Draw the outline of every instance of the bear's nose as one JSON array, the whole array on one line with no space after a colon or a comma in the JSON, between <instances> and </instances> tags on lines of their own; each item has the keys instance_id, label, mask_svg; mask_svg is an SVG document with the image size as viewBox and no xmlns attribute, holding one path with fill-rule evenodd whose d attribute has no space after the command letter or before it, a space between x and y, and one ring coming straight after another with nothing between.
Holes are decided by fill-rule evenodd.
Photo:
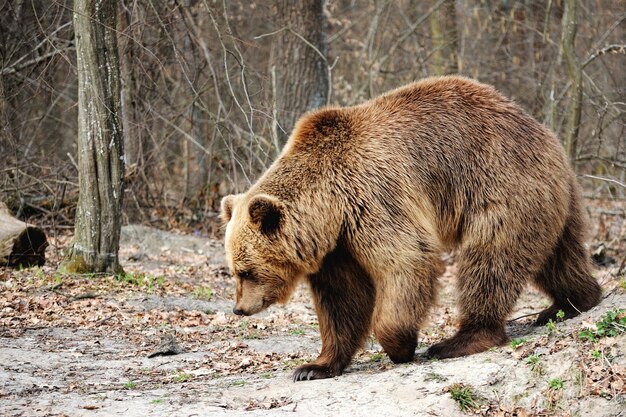
<instances>
[{"instance_id":1,"label":"bear's nose","mask_svg":"<svg viewBox=\"0 0 626 417\"><path fill-rule=\"evenodd\" d=\"M234 306L233 311L234 314L242 316L245 315L244 311L240 309L239 310L236 306L235 308Z\"/></svg>"}]
</instances>

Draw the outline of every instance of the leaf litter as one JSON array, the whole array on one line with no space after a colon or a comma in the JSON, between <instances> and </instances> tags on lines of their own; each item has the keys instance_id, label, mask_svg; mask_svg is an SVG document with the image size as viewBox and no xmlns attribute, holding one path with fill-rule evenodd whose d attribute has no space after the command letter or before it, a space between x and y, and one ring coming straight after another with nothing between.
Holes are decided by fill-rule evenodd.
<instances>
[{"instance_id":1,"label":"leaf litter","mask_svg":"<svg viewBox=\"0 0 626 417\"><path fill-rule=\"evenodd\" d=\"M605 410L597 415L617 415L626 402L625 334L592 342L578 338L580 330L593 327L607 310L626 305L626 292L621 286L625 276L615 266L600 268L599 275L607 296L598 311L557 325L554 332L530 327L532 316L509 323L511 338L523 338L525 342L514 349L507 345L481 355L449 361L427 361L418 355L415 362L407 366L394 366L371 337L343 377L299 386L291 384L289 374L299 365L315 358L321 347L316 316L305 288L299 288L289 305L274 307L260 316L240 318L231 314L234 287L225 265L206 261L220 258L221 244L210 240L202 247L195 236L191 251L162 246L155 250L127 239L120 252L126 272L124 276L71 276L57 273L54 252L47 256L51 261L43 267L18 271L0 269L0 353L14 360L0 364L0 415L21 415L26 409L49 414L60 413L59 394L78 410L105 415L115 414L119 403L139 402L171 411L173 407L189 407L201 397L206 410L227 415L229 411L266 412L273 410L302 411L312 403L322 407L321 415L346 409L345 415L371 415L373 400L407 379L425 393L395 405L400 415L416 406L428 411L430 398L438 399L429 408L434 413L459 410L443 389L451 384L466 384L475 388L484 400L473 414L501 416L570 415L584 408ZM456 321L454 285L456 266L452 255L442 279L440 299L420 337L420 351L454 332ZM548 302L531 288L520 298L513 318L539 311ZM478 360L481 371L489 363L499 364L484 382L458 368L467 365L469 369ZM532 355L538 355L546 374L533 373L526 361ZM546 390L547 380L554 377L565 380L562 391ZM372 393L349 394L365 383ZM338 407L344 402L361 402L360 408ZM514 372L519 382L506 372Z\"/></svg>"}]
</instances>

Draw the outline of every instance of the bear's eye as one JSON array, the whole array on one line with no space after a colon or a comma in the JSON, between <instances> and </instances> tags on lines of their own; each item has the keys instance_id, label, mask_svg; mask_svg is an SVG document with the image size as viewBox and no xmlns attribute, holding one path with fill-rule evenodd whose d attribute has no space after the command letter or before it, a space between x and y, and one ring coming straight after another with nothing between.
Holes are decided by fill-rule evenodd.
<instances>
[{"instance_id":1,"label":"bear's eye","mask_svg":"<svg viewBox=\"0 0 626 417\"><path fill-rule=\"evenodd\" d=\"M254 281L255 279L254 275L251 270L246 270L238 273L238 275L241 280L245 280Z\"/></svg>"}]
</instances>

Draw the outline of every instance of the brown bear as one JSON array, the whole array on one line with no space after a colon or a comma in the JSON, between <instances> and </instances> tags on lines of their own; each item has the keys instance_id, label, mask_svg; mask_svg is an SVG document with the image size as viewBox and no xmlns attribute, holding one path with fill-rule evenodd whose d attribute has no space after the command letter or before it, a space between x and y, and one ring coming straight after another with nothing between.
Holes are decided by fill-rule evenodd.
<instances>
[{"instance_id":1,"label":"brown bear","mask_svg":"<svg viewBox=\"0 0 626 417\"><path fill-rule=\"evenodd\" d=\"M569 318L598 304L602 290L591 274L590 261L584 244L586 228L579 187L561 145L555 135L492 87L461 77L429 78L392 91L358 106L315 110L300 119L278 159L246 193L223 198L221 215L226 224L225 244L229 266L237 282L235 314L254 314L277 302L286 302L298 280L307 280L312 291L322 340L322 350L318 359L295 370L294 380L326 378L341 374L372 330L393 363L413 360L419 329L436 297L436 280L441 271L440 252L458 248L458 280L460 327L456 335L428 348L427 356L445 358L477 353L506 342L505 321L529 279L553 299L553 304L538 315L537 324L544 324L560 310Z\"/></svg>"}]
</instances>

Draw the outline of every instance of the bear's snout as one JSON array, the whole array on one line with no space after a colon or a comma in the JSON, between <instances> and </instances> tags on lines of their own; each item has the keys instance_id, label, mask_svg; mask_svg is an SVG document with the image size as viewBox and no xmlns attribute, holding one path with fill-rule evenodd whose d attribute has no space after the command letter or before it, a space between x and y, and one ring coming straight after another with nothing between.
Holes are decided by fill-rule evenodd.
<instances>
[{"instance_id":1,"label":"bear's snout","mask_svg":"<svg viewBox=\"0 0 626 417\"><path fill-rule=\"evenodd\" d=\"M237 315L244 316L245 316L249 315L241 309L234 307L233 309L233 313Z\"/></svg>"}]
</instances>

